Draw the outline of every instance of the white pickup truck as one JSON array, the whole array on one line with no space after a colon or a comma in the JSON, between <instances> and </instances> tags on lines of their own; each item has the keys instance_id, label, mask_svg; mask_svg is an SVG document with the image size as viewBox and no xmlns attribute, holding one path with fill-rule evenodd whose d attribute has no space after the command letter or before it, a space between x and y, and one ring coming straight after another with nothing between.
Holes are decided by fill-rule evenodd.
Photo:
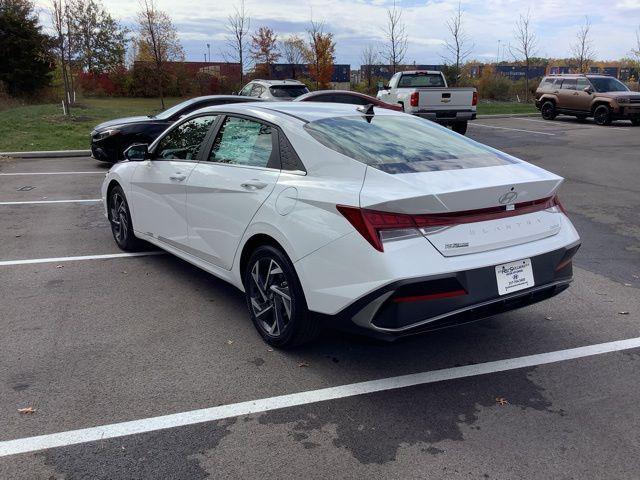
<instances>
[{"instance_id":1,"label":"white pickup truck","mask_svg":"<svg viewBox=\"0 0 640 480\"><path fill-rule=\"evenodd\" d=\"M388 103L402 105L405 112L431 120L443 125L451 126L454 131L461 134L466 133L468 121L476 118L477 93L475 88L448 88L445 76L439 71L415 70L398 72L391 78L388 85L378 92L377 98Z\"/></svg>"}]
</instances>

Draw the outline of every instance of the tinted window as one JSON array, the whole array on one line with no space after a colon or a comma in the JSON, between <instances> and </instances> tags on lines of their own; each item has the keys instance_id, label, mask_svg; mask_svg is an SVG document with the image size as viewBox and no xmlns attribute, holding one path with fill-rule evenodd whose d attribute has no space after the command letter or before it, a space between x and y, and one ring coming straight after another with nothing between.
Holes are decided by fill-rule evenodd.
<instances>
[{"instance_id":1,"label":"tinted window","mask_svg":"<svg viewBox=\"0 0 640 480\"><path fill-rule=\"evenodd\" d=\"M186 121L170 131L166 136L161 139L156 149L156 158L165 159L171 159L194 160L197 156L199 149L216 117L212 115L199 117Z\"/></svg>"},{"instance_id":2,"label":"tinted window","mask_svg":"<svg viewBox=\"0 0 640 480\"><path fill-rule=\"evenodd\" d=\"M373 103L366 99L355 95L341 94L337 94L335 102L340 103L360 105L367 105Z\"/></svg>"},{"instance_id":3,"label":"tinted window","mask_svg":"<svg viewBox=\"0 0 640 480\"><path fill-rule=\"evenodd\" d=\"M174 115L187 109L198 101L194 99L191 99L176 105L156 115L154 118L164 120L168 119Z\"/></svg>"},{"instance_id":4,"label":"tinted window","mask_svg":"<svg viewBox=\"0 0 640 480\"><path fill-rule=\"evenodd\" d=\"M275 162L272 158L273 145L272 140L272 128L264 124L242 118L228 117L220 128L209 156L209 160L213 162L239 165L263 167L274 167Z\"/></svg>"},{"instance_id":5,"label":"tinted window","mask_svg":"<svg viewBox=\"0 0 640 480\"><path fill-rule=\"evenodd\" d=\"M575 90L577 82L576 79L565 79L562 84L562 89L569 90Z\"/></svg>"},{"instance_id":6,"label":"tinted window","mask_svg":"<svg viewBox=\"0 0 640 480\"><path fill-rule=\"evenodd\" d=\"M271 93L274 97L281 98L294 98L309 92L306 86L302 85L281 85L277 86L271 86L269 89Z\"/></svg>"},{"instance_id":7,"label":"tinted window","mask_svg":"<svg viewBox=\"0 0 640 480\"><path fill-rule=\"evenodd\" d=\"M590 77L590 81L597 92L612 92L629 91L629 89L621 82L614 78L598 77Z\"/></svg>"},{"instance_id":8,"label":"tinted window","mask_svg":"<svg viewBox=\"0 0 640 480\"><path fill-rule=\"evenodd\" d=\"M445 87L444 81L441 75L439 74L415 73L417 74L402 74L397 88L426 87Z\"/></svg>"},{"instance_id":9,"label":"tinted window","mask_svg":"<svg viewBox=\"0 0 640 480\"><path fill-rule=\"evenodd\" d=\"M453 133L429 121L407 115L398 116L378 115L369 118L359 115L355 116L328 118L310 122L304 127L316 140L327 147L359 161L388 173L405 173L483 167L515 163L509 156L466 138Z\"/></svg>"},{"instance_id":10,"label":"tinted window","mask_svg":"<svg viewBox=\"0 0 640 480\"><path fill-rule=\"evenodd\" d=\"M337 102L336 98L334 94L320 94L322 95L317 95L311 96L308 100L308 101L319 102Z\"/></svg>"}]
</instances>

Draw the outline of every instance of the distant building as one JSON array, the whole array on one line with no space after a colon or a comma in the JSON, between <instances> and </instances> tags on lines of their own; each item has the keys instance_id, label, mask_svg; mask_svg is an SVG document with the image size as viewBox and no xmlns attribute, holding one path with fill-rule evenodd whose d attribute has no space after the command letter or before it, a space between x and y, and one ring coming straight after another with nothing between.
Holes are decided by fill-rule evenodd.
<instances>
[{"instance_id":1,"label":"distant building","mask_svg":"<svg viewBox=\"0 0 640 480\"><path fill-rule=\"evenodd\" d=\"M386 65L361 65L361 76L365 79L370 71L372 76L373 77L389 80L393 75L393 67ZM400 65L396 66L396 71L419 70L442 70L443 65L426 65L411 64L407 65Z\"/></svg>"},{"instance_id":2,"label":"distant building","mask_svg":"<svg viewBox=\"0 0 640 480\"><path fill-rule=\"evenodd\" d=\"M527 67L520 65L495 65L495 72L508 78L515 81L527 77L530 79L543 77L546 72L546 68L543 66L530 66L527 73Z\"/></svg>"},{"instance_id":3,"label":"distant building","mask_svg":"<svg viewBox=\"0 0 640 480\"><path fill-rule=\"evenodd\" d=\"M194 75L200 73L208 74L219 79L229 78L230 79L239 79L240 75L240 64L232 62L203 62L193 61L175 62L163 62L168 71L182 69L188 73ZM152 62L142 61L135 61L133 66L152 66Z\"/></svg>"},{"instance_id":4,"label":"distant building","mask_svg":"<svg viewBox=\"0 0 640 480\"><path fill-rule=\"evenodd\" d=\"M268 78L278 80L291 79L310 78L308 64L285 64L280 63L276 64L272 64ZM341 89L349 89L351 78L351 70L349 64L334 64L331 82L332 88ZM259 64L255 66L258 72L266 70L264 64Z\"/></svg>"}]
</instances>

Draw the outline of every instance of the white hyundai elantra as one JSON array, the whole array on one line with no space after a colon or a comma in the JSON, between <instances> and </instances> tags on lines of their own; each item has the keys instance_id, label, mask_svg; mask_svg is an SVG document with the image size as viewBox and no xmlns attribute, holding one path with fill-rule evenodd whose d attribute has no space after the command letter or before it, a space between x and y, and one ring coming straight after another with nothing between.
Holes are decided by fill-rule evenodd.
<instances>
[{"instance_id":1,"label":"white hyundai elantra","mask_svg":"<svg viewBox=\"0 0 640 480\"><path fill-rule=\"evenodd\" d=\"M565 289L572 280L572 260L581 240L555 195L563 178L417 117L389 110L351 105L288 103L226 105L199 110L173 125L150 145L135 145L126 152L127 161L114 165L103 182L102 195L115 240L123 250L136 249L141 238L229 282L245 292L249 313L259 333L270 344L281 348L312 340L325 322L386 338L458 324L524 306L553 296Z\"/></svg>"}]
</instances>

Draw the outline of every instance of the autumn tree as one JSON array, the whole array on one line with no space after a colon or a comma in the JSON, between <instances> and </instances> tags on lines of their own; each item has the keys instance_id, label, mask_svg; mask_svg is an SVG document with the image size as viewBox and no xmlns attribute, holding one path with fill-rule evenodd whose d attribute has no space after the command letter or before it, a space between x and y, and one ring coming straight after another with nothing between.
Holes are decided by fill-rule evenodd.
<instances>
[{"instance_id":1,"label":"autumn tree","mask_svg":"<svg viewBox=\"0 0 640 480\"><path fill-rule=\"evenodd\" d=\"M70 51L75 64L85 72L99 73L106 72L124 64L127 40L126 36L127 32L105 9L99 0L74 0L69 5L69 25L71 33L70 41Z\"/></svg>"},{"instance_id":2,"label":"autumn tree","mask_svg":"<svg viewBox=\"0 0 640 480\"><path fill-rule=\"evenodd\" d=\"M51 17L54 33L54 50L58 63L60 67L64 93L63 98L63 111L64 115L70 115L70 104L72 98L69 65L69 54L68 25L67 4L62 0L52 0L52 6Z\"/></svg>"},{"instance_id":3,"label":"autumn tree","mask_svg":"<svg viewBox=\"0 0 640 480\"><path fill-rule=\"evenodd\" d=\"M249 35L250 23L251 23L249 15L245 8L245 4L244 0L240 0L240 5L234 8L234 13L228 17L227 32L228 30L227 40L227 44L232 53L232 58L240 64L240 76L239 80L242 85L244 81L245 57L247 38Z\"/></svg>"},{"instance_id":4,"label":"autumn tree","mask_svg":"<svg viewBox=\"0 0 640 480\"><path fill-rule=\"evenodd\" d=\"M167 73L167 62L174 61L184 61L184 52L177 36L177 32L169 16L163 11L156 9L154 0L141 0L141 9L138 15L138 27L139 35L137 40L138 60L152 62L162 109L165 109L163 87L163 80Z\"/></svg>"},{"instance_id":5,"label":"autumn tree","mask_svg":"<svg viewBox=\"0 0 640 480\"><path fill-rule=\"evenodd\" d=\"M529 88L529 71L532 57L536 56L538 45L538 40L533 27L529 10L526 15L520 15L516 23L514 34L515 40L515 44L509 47L512 55L516 61L522 61L525 65L525 101L528 102L530 93Z\"/></svg>"},{"instance_id":6,"label":"autumn tree","mask_svg":"<svg viewBox=\"0 0 640 480\"><path fill-rule=\"evenodd\" d=\"M295 80L296 76L296 66L301 64L305 61L306 55L305 57L306 45L304 39L296 35L292 35L280 43L280 50L285 62L292 65L292 75Z\"/></svg>"},{"instance_id":7,"label":"autumn tree","mask_svg":"<svg viewBox=\"0 0 640 480\"><path fill-rule=\"evenodd\" d=\"M583 25L581 25L576 35L576 41L572 46L572 51L578 72L581 73L587 73L590 65L594 61L595 54L592 41L590 37L591 25L589 17L585 15L585 21Z\"/></svg>"},{"instance_id":8,"label":"autumn tree","mask_svg":"<svg viewBox=\"0 0 640 480\"><path fill-rule=\"evenodd\" d=\"M308 45L304 52L306 60L309 65L309 74L315 83L316 89L325 88L329 88L333 72L333 68L335 48L335 43L333 40L333 33L324 33L324 24L321 22L316 22L312 20L307 32L309 37Z\"/></svg>"},{"instance_id":9,"label":"autumn tree","mask_svg":"<svg viewBox=\"0 0 640 480\"><path fill-rule=\"evenodd\" d=\"M464 29L463 16L463 12L461 8L461 4L459 1L458 8L447 22L447 27L449 31L450 37L445 44L446 53L444 57L445 61L452 66L452 75L454 85L458 84L461 74L461 67L471 53L473 46L470 42L469 38Z\"/></svg>"},{"instance_id":10,"label":"autumn tree","mask_svg":"<svg viewBox=\"0 0 640 480\"><path fill-rule=\"evenodd\" d=\"M0 0L0 59L0 83L10 95L18 96L25 95L31 95L50 83L51 77L50 73L53 61L50 57L51 38L43 33L33 3L29 0Z\"/></svg>"},{"instance_id":11,"label":"autumn tree","mask_svg":"<svg viewBox=\"0 0 640 480\"><path fill-rule=\"evenodd\" d=\"M395 74L398 66L403 62L406 54L408 43L408 38L405 25L402 19L402 10L398 8L394 0L392 8L386 10L387 20L384 32L386 39L386 43L382 54L385 59L392 70L392 73Z\"/></svg>"},{"instance_id":12,"label":"autumn tree","mask_svg":"<svg viewBox=\"0 0 640 480\"><path fill-rule=\"evenodd\" d=\"M261 70L260 74L270 75L271 71L271 65L277 62L281 55L278 51L277 35L269 27L260 27L251 38L251 46L250 50L251 56L256 65L256 73Z\"/></svg>"},{"instance_id":13,"label":"autumn tree","mask_svg":"<svg viewBox=\"0 0 640 480\"><path fill-rule=\"evenodd\" d=\"M631 53L634 64L635 64L637 81L640 88L640 25L636 31L636 43L634 48L632 48Z\"/></svg>"}]
</instances>

